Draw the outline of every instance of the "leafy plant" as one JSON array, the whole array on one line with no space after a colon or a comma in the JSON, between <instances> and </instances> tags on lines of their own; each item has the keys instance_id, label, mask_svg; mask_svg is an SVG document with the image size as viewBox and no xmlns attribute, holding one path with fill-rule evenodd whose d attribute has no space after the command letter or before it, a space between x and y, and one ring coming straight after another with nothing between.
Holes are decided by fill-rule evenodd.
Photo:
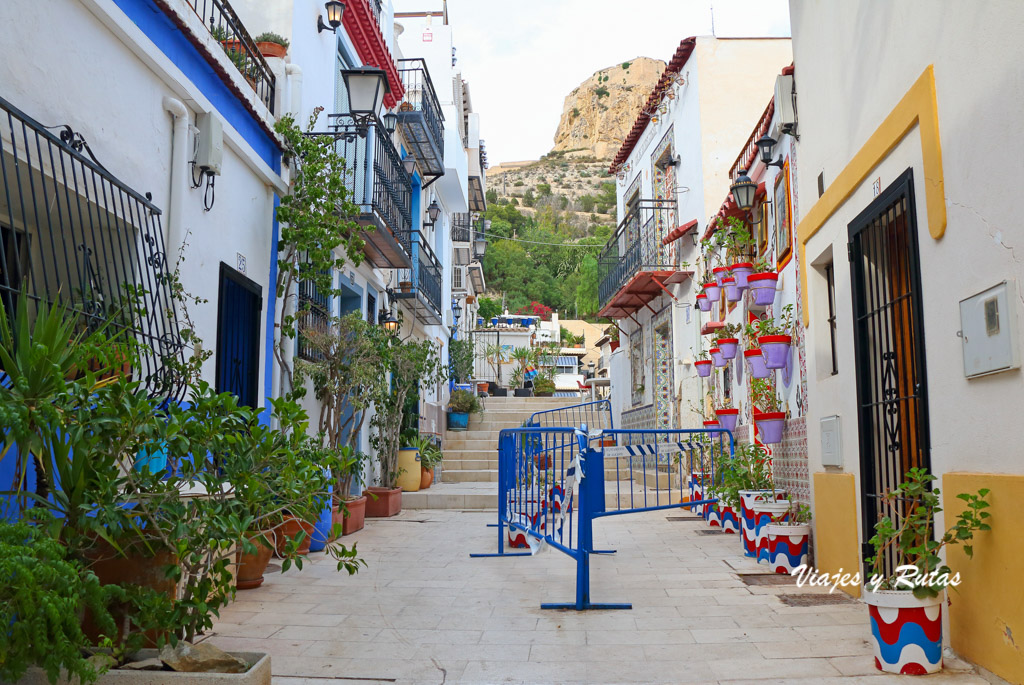
<instances>
[{"instance_id":1,"label":"leafy plant","mask_svg":"<svg viewBox=\"0 0 1024 685\"><path fill-rule=\"evenodd\" d=\"M443 454L434 436L420 434L408 440L408 444L417 449L419 453L421 466L427 470L431 470L443 461Z\"/></svg>"},{"instance_id":2,"label":"leafy plant","mask_svg":"<svg viewBox=\"0 0 1024 685\"><path fill-rule=\"evenodd\" d=\"M473 341L469 340L452 340L449 345L452 362L452 372L455 382L460 383L468 383L474 374L475 353Z\"/></svg>"},{"instance_id":3,"label":"leafy plant","mask_svg":"<svg viewBox=\"0 0 1024 685\"><path fill-rule=\"evenodd\" d=\"M713 338L715 344L724 339L729 339L736 338L741 330L740 324L727 323L723 326L715 331Z\"/></svg>"},{"instance_id":4,"label":"leafy plant","mask_svg":"<svg viewBox=\"0 0 1024 685\"><path fill-rule=\"evenodd\" d=\"M767 317L759 320L757 326L759 336L772 335L790 335L793 323L793 305L791 304L782 308L781 315L778 319Z\"/></svg>"},{"instance_id":5,"label":"leafy plant","mask_svg":"<svg viewBox=\"0 0 1024 685\"><path fill-rule=\"evenodd\" d=\"M883 508L889 512L875 523L875 534L868 543L874 548L874 555L866 559L879 581L875 588L883 590L900 589L898 571L890 574L885 571L888 554L893 553L893 569L906 565L916 566L920 577L929 581L914 586L913 593L918 598L937 597L944 587L937 577L951 572L939 554L946 545L962 544L968 558L973 558L973 546L966 543L972 541L976 532L990 530L987 495L990 491L984 488L974 493L960 493L956 497L967 503L967 507L957 518L952 526L936 538L934 527L935 514L941 512L940 490L931 486L936 477L923 468L911 468L899 485L884 493L880 501Z\"/></svg>"},{"instance_id":6,"label":"leafy plant","mask_svg":"<svg viewBox=\"0 0 1024 685\"><path fill-rule=\"evenodd\" d=\"M787 518L787 522L795 525L806 524L810 523L812 516L810 508L806 505L797 503L796 501L791 501L789 511Z\"/></svg>"},{"instance_id":7,"label":"leafy plant","mask_svg":"<svg viewBox=\"0 0 1024 685\"><path fill-rule=\"evenodd\" d=\"M761 257L753 262L753 268L752 273L775 273L775 267L768 261L767 257Z\"/></svg>"},{"instance_id":8,"label":"leafy plant","mask_svg":"<svg viewBox=\"0 0 1024 685\"><path fill-rule=\"evenodd\" d=\"M0 624L7 627L0 631L0 681L17 682L31 665L44 669L51 683L56 683L62 671L83 683L93 683L105 669L86 656L93 646L82 630L82 615L88 609L93 622L104 635L116 635L116 626L108 608L113 601L125 599L126 592L117 585L102 586L95 575L68 557L68 550L56 540L46 535L43 528L23 522L9 523L0 521L0 576L5 580L0 585Z\"/></svg>"},{"instance_id":9,"label":"leafy plant","mask_svg":"<svg viewBox=\"0 0 1024 685\"><path fill-rule=\"evenodd\" d=\"M457 390L451 394L448 406L449 411L460 413L465 413L472 414L479 413L482 409L478 398L474 393L464 390Z\"/></svg>"},{"instance_id":10,"label":"leafy plant","mask_svg":"<svg viewBox=\"0 0 1024 685\"><path fill-rule=\"evenodd\" d=\"M543 375L534 381L534 390L535 394L543 394L554 393L556 388L553 379L547 376Z\"/></svg>"},{"instance_id":11,"label":"leafy plant","mask_svg":"<svg viewBox=\"0 0 1024 685\"><path fill-rule=\"evenodd\" d=\"M763 379L755 378L750 378L751 400L755 409L765 413L780 412L782 404L778 395L773 375Z\"/></svg>"},{"instance_id":12,"label":"leafy plant","mask_svg":"<svg viewBox=\"0 0 1024 685\"><path fill-rule=\"evenodd\" d=\"M253 40L258 43L265 42L274 43L280 45L285 48L289 48L290 44L289 40L274 32L267 31L257 35Z\"/></svg>"},{"instance_id":13,"label":"leafy plant","mask_svg":"<svg viewBox=\"0 0 1024 685\"><path fill-rule=\"evenodd\" d=\"M715 488L721 501L727 506L738 507L740 499L739 492L743 490L774 490L771 460L763 446L753 443L736 443L735 448L735 456L730 459L727 454L721 453L717 464L721 479L721 485Z\"/></svg>"}]
</instances>

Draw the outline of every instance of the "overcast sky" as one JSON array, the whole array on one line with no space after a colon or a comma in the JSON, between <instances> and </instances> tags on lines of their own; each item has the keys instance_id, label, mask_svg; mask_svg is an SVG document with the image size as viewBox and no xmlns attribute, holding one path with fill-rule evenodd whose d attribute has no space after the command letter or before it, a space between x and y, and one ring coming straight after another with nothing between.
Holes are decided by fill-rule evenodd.
<instances>
[{"instance_id":1,"label":"overcast sky","mask_svg":"<svg viewBox=\"0 0 1024 685\"><path fill-rule=\"evenodd\" d=\"M448 0L449 16L463 77L470 83L474 109L481 114L482 137L486 140L489 163L535 159L551 150L565 95L596 71L643 55L667 62L683 37L712 34L712 6L716 36L789 36L788 0L572 0ZM442 0L392 0L397 11L439 10Z\"/></svg>"}]
</instances>

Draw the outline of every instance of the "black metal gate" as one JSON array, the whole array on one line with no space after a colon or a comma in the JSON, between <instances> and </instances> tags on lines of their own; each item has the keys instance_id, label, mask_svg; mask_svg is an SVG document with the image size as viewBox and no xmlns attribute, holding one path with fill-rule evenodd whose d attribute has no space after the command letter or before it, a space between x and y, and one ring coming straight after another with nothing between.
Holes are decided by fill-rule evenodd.
<instances>
[{"instance_id":1,"label":"black metal gate","mask_svg":"<svg viewBox=\"0 0 1024 685\"><path fill-rule=\"evenodd\" d=\"M874 534L874 525L880 516L891 515L897 523L901 512L889 510L879 498L902 481L905 473L912 467L930 468L930 452L919 252L912 169L908 169L849 225L857 385L863 528L865 558L874 554L867 542ZM888 558L885 567L892 567L894 559Z\"/></svg>"},{"instance_id":2,"label":"black metal gate","mask_svg":"<svg viewBox=\"0 0 1024 685\"><path fill-rule=\"evenodd\" d=\"M220 275L216 364L216 388L218 392L230 392L239 397L239 404L257 408L260 352L260 332L262 301L260 286L225 264L221 262Z\"/></svg>"}]
</instances>

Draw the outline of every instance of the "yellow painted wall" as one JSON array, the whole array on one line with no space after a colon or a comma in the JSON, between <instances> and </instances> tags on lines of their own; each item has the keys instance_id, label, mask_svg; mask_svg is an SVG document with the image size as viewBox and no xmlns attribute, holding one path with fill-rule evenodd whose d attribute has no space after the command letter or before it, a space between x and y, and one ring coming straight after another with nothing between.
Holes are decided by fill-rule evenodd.
<instances>
[{"instance_id":1,"label":"yellow painted wall","mask_svg":"<svg viewBox=\"0 0 1024 685\"><path fill-rule=\"evenodd\" d=\"M863 570L859 550L859 530L856 486L853 474L843 473L817 472L813 474L814 489L815 555L815 567L822 572L835 573L841 571L852 574ZM861 593L860 586L840 588L852 596L859 597Z\"/></svg>"},{"instance_id":2,"label":"yellow painted wall","mask_svg":"<svg viewBox=\"0 0 1024 685\"><path fill-rule=\"evenodd\" d=\"M1019 584L1024 577L1024 542L1021 537L1020 523L1024 518L1024 475L1011 475L950 472L942 475L942 490L945 524L948 528L966 505L956 494L988 488L992 530L976 534L973 559L968 559L960 546L948 547L947 562L952 570L960 573L962 584L949 592L950 643L958 654L1014 683L1024 683L1024 591Z\"/></svg>"}]
</instances>

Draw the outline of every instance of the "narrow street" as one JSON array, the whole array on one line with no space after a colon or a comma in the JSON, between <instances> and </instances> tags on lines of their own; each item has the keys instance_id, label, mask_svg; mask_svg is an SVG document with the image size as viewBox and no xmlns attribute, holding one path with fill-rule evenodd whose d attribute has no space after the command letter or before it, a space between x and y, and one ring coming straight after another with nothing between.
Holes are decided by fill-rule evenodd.
<instances>
[{"instance_id":1,"label":"narrow street","mask_svg":"<svg viewBox=\"0 0 1024 685\"><path fill-rule=\"evenodd\" d=\"M275 685L321 685L325 683L451 683L455 682L606 683L758 683L905 682L905 677L880 674L872 664L867 606L840 593L796 585L741 556L736 535L714 532L684 511L652 512L602 519L595 528L595 544L618 551L594 560L592 578L594 601L631 601L632 611L542 612L540 602L572 600L575 592L574 562L551 548L534 557L471 559L469 553L495 550L494 511L405 510L397 518L369 520L365 529L351 537L369 566L354 577L338 574L330 560L312 554L304 570L279 574L271 567L261 588L244 592L220 617L209 640L228 651L261 650L271 655ZM947 654L943 673L927 677L926 683L985 683L967 665Z\"/></svg>"}]
</instances>

